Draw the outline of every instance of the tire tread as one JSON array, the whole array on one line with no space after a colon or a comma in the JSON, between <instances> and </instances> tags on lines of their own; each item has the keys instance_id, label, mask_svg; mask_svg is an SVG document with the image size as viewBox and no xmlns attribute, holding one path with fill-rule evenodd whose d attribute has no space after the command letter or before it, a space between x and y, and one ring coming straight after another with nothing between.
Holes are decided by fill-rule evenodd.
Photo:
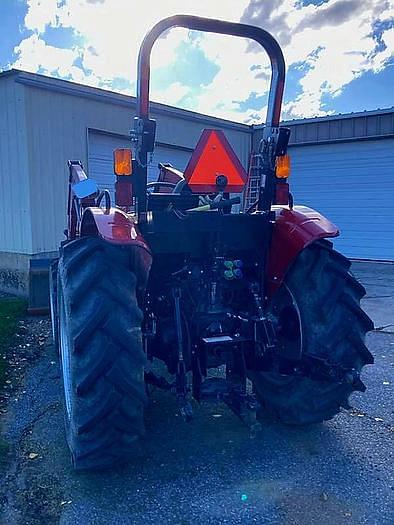
<instances>
[{"instance_id":1,"label":"tire tread","mask_svg":"<svg viewBox=\"0 0 394 525\"><path fill-rule=\"evenodd\" d=\"M125 460L138 449L138 440L144 433L143 411L146 399L143 371L146 359L142 346L141 331L142 314L136 301L136 279L129 267L129 254L123 247L113 246L97 238L82 238L65 245L62 249L59 265L59 283L63 294L70 335L74 408L71 422L65 424L74 467L78 469L98 469L110 467Z\"/></svg>"},{"instance_id":2,"label":"tire tread","mask_svg":"<svg viewBox=\"0 0 394 525\"><path fill-rule=\"evenodd\" d=\"M365 288L358 282L350 271L351 262L333 249L332 243L322 240L314 243L305 249L301 253L284 281L296 298L301 312L302 321L308 332L304 351L306 355L315 354L328 360L334 364L338 364L355 369L360 372L364 365L373 363L373 357L364 342L366 333L373 329L373 323L360 306L360 300L366 293ZM331 383L313 380L306 377L290 377L272 373L252 372L250 374L258 398L264 409L286 424L309 424L331 419L343 408L349 408L349 396L353 391L366 389L361 380L357 381L352 385Z\"/></svg>"}]
</instances>

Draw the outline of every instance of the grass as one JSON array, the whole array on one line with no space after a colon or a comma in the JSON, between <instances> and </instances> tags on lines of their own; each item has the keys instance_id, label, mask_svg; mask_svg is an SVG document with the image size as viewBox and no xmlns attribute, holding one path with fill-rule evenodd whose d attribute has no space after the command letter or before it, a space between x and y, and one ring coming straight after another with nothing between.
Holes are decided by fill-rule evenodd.
<instances>
[{"instance_id":1,"label":"grass","mask_svg":"<svg viewBox=\"0 0 394 525\"><path fill-rule=\"evenodd\" d=\"M10 338L13 336L16 330L18 321L25 311L26 309L26 302L22 299L10 297L11 298L0 298L0 390L4 384L7 361L3 356L6 356L6 351L9 345Z\"/></svg>"},{"instance_id":2,"label":"grass","mask_svg":"<svg viewBox=\"0 0 394 525\"><path fill-rule=\"evenodd\" d=\"M9 346L10 339L14 334L17 328L18 321L26 310L26 302L21 299L11 297L9 298L0 298L0 392L4 384L7 365L7 350ZM4 468L9 447L8 443L0 435L0 469Z\"/></svg>"}]
</instances>

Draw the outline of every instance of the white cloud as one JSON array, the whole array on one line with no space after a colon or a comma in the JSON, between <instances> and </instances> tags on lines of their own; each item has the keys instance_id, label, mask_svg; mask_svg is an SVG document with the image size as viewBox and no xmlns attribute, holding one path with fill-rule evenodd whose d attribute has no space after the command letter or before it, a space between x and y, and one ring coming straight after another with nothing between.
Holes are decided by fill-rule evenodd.
<instances>
[{"instance_id":1,"label":"white cloud","mask_svg":"<svg viewBox=\"0 0 394 525\"><path fill-rule=\"evenodd\" d=\"M278 8L273 10L273 17L284 17L289 28L291 39L283 46L287 65L301 63L307 65L307 71L300 82L302 92L297 98L284 106L284 115L288 118L323 115L328 113L322 106L322 97L327 94L337 96L347 84L367 71L377 72L385 66L393 51L391 29L382 34L388 41L386 50L375 51L377 43L372 36L374 23L392 20L394 2L385 0L331 0L319 6L296 7L297 3L289 0L283 2L277 1Z\"/></svg>"},{"instance_id":2,"label":"white cloud","mask_svg":"<svg viewBox=\"0 0 394 525\"><path fill-rule=\"evenodd\" d=\"M376 42L371 36L371 30L374 20L371 15L371 11L367 11L362 14L335 28L333 35L328 32L314 31L315 35L309 35L309 40L321 43L323 49L311 70L305 76L301 82L305 94L309 96L312 92L329 93L334 96L340 94L344 86L367 71L379 72L392 55L393 47L384 50L376 53ZM319 114L325 113L318 107L314 107L314 113Z\"/></svg>"},{"instance_id":3,"label":"white cloud","mask_svg":"<svg viewBox=\"0 0 394 525\"><path fill-rule=\"evenodd\" d=\"M84 38L84 47L80 51L84 67L93 71L95 76L105 82L116 77L123 78L131 81L135 81L139 46L148 30L161 19L181 12L200 16L207 15L214 18L223 16L223 3L204 0L197 2L193 0L173 0L161 1L149 0L144 2L125 0L107 0L96 2L85 0L67 0L63 3L56 0L28 0L29 8L25 23L28 28L38 33L43 33L47 25L58 27L69 27ZM187 41L187 31L183 29L175 29L157 42L152 53L152 68L166 66L175 60L175 50L180 41ZM238 21L248 0L227 0L225 5L226 19ZM171 94L177 96L180 86L168 90L168 103L174 103ZM174 79L174 85L178 80Z\"/></svg>"},{"instance_id":4,"label":"white cloud","mask_svg":"<svg viewBox=\"0 0 394 525\"><path fill-rule=\"evenodd\" d=\"M386 46L385 50L384 50L375 56L372 61L374 71L377 72L384 68L385 65L388 60L393 57L394 53L394 27L382 32L382 40Z\"/></svg>"},{"instance_id":5,"label":"white cloud","mask_svg":"<svg viewBox=\"0 0 394 525\"><path fill-rule=\"evenodd\" d=\"M58 5L58 0L27 0L28 10L24 20L26 28L39 32L44 32L46 26L50 24L56 25L57 21Z\"/></svg>"},{"instance_id":6,"label":"white cloud","mask_svg":"<svg viewBox=\"0 0 394 525\"><path fill-rule=\"evenodd\" d=\"M151 90L152 97L155 101L167 104L169 103L169 100L171 100L171 104L176 105L180 102L183 97L188 94L189 88L179 82L173 82L169 87L164 90Z\"/></svg>"},{"instance_id":7,"label":"white cloud","mask_svg":"<svg viewBox=\"0 0 394 525\"><path fill-rule=\"evenodd\" d=\"M88 84L109 86L114 77L135 82L138 50L145 33L160 19L180 12L197 15L255 24L270 30L282 43L287 65L306 63L305 74L300 81L301 93L283 108L287 118L326 114L321 98L325 95L338 95L349 82L368 71L376 72L385 67L394 47L394 29L386 29L380 37L385 44L377 50L372 31L376 22L388 22L394 18L394 0L329 0L321 5L302 6L298 0L150 0L144 2L127 0L28 0L28 10L25 20L26 27L34 32L17 47L18 58L13 66L32 71L40 70ZM172 31L156 43L152 56L152 69L165 67L176 60L175 48L182 42L197 46L220 68L210 85L200 87L198 94L193 94L195 105L199 111L237 120L256 120L256 111L252 104L244 103L245 111L240 113L238 101L246 101L251 93L264 94L268 87L267 72L268 60L264 53L248 46L245 40L209 34L190 41L186 30L178 29ZM72 28L81 42L72 49L62 49L47 45L42 38L46 26ZM153 99L175 105L186 95L190 94L189 88L175 79L167 89L153 92ZM78 56L87 73L73 65ZM261 69L252 69L256 65L261 65ZM265 117L263 112L257 120Z\"/></svg>"},{"instance_id":8,"label":"white cloud","mask_svg":"<svg viewBox=\"0 0 394 525\"><path fill-rule=\"evenodd\" d=\"M74 62L78 55L78 51L71 49L62 49L47 45L37 34L33 34L22 41L15 49L18 56L12 67L33 72L42 71L52 75L57 75L61 77L70 77L77 81L83 81L83 71L74 66Z\"/></svg>"},{"instance_id":9,"label":"white cloud","mask_svg":"<svg viewBox=\"0 0 394 525\"><path fill-rule=\"evenodd\" d=\"M254 92L261 96L267 91L269 84L267 79L256 79L256 74L260 73L260 70L250 70L253 64L261 64L264 69L269 63L264 53L254 56L252 61L246 53L246 41L228 37L220 41L223 45L218 45L218 37L210 37L204 40L202 47L208 57L220 66L220 70L210 85L206 87L200 97L199 102L199 111L207 113L213 112L217 115L224 118L239 119L243 116L239 111L239 102L246 100Z\"/></svg>"}]
</instances>

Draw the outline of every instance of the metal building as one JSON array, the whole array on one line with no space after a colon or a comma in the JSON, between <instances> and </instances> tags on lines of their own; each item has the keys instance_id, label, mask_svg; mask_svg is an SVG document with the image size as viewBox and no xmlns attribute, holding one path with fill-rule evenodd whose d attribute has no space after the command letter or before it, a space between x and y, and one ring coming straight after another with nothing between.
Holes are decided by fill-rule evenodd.
<instances>
[{"instance_id":1,"label":"metal building","mask_svg":"<svg viewBox=\"0 0 394 525\"><path fill-rule=\"evenodd\" d=\"M115 147L129 144L128 135L134 114L135 98L26 72L12 70L0 74L0 289L10 289L27 296L30 272L55 254L65 226L68 174L66 164L68 159L81 159L90 175L105 187L113 185L112 152ZM316 208L340 226L343 235L336 241L336 246L348 256L361 259L394 260L394 209L392 203L394 192L394 109L285 122L292 130L290 151L292 158L291 186L296 202ZM150 177L155 177L158 162L169 162L179 169L184 169L203 128L222 129L246 168L251 150L256 150L261 136L261 126L248 126L163 105L152 103L152 115L157 121L157 147L150 166Z\"/></svg>"},{"instance_id":2,"label":"metal building","mask_svg":"<svg viewBox=\"0 0 394 525\"><path fill-rule=\"evenodd\" d=\"M319 211L340 227L341 235L334 242L336 248L350 258L389 261L394 261L394 108L389 109L283 122L291 131L289 152L292 166L290 185L296 203L307 205ZM261 138L262 126L256 126L254 137L254 149L258 149L258 143Z\"/></svg>"},{"instance_id":3,"label":"metal building","mask_svg":"<svg viewBox=\"0 0 394 525\"><path fill-rule=\"evenodd\" d=\"M44 76L14 70L0 74L0 289L9 288L22 294L28 293L30 267L40 263L34 260L46 259L54 255L60 241L64 239L63 231L66 225L66 209L68 181L67 159L80 159L92 178L105 188L113 185L112 151L116 147L129 144L128 137L134 115L135 98ZM251 148L252 129L248 126L210 117L160 104L152 103L152 115L157 121L157 147L151 163L150 174L153 178L159 162L169 162L179 169L184 169L203 128L222 129L246 168Z\"/></svg>"}]
</instances>

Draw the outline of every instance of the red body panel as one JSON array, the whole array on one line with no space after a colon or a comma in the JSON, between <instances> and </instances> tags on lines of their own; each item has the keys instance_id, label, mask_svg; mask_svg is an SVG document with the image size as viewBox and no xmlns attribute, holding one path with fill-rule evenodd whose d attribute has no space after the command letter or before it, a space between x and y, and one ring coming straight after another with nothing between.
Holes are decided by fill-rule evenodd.
<instances>
[{"instance_id":1,"label":"red body panel","mask_svg":"<svg viewBox=\"0 0 394 525\"><path fill-rule=\"evenodd\" d=\"M310 208L302 206L296 206L292 209L279 206L273 206L276 215L267 267L267 292L269 298L275 293L283 281L284 277L299 253L310 244L319 239L339 236L339 229L319 213ZM81 235L97 235L106 241L114 244L134 246L142 249L140 254L138 266L142 265L147 269L151 267L152 255L150 249L131 217L118 208L111 208L108 212L98 207L86 208L83 216L81 228Z\"/></svg>"},{"instance_id":2,"label":"red body panel","mask_svg":"<svg viewBox=\"0 0 394 525\"><path fill-rule=\"evenodd\" d=\"M292 210L278 206L273 206L273 210L276 214L276 220L273 228L272 239L267 266L267 287L268 297L271 297L279 287L283 280L287 272L299 253L310 244L315 241L324 238L335 237L339 235L339 228L313 209L303 206L295 206Z\"/></svg>"},{"instance_id":3,"label":"red body panel","mask_svg":"<svg viewBox=\"0 0 394 525\"><path fill-rule=\"evenodd\" d=\"M139 232L135 223L128 215L121 210L116 208L111 208L107 211L98 207L90 207L85 210L82 221L81 228L81 235L97 235L104 240L114 244L129 245L137 245L146 249L150 252L149 247Z\"/></svg>"},{"instance_id":4,"label":"red body panel","mask_svg":"<svg viewBox=\"0 0 394 525\"><path fill-rule=\"evenodd\" d=\"M138 288L143 291L146 286L152 262L152 255L149 247L138 230L137 226L131 218L121 210L116 208L111 208L107 211L98 207L92 207L86 209L83 215L81 226L81 236L97 236L110 243L130 247L130 264L137 277L138 284Z\"/></svg>"}]
</instances>

